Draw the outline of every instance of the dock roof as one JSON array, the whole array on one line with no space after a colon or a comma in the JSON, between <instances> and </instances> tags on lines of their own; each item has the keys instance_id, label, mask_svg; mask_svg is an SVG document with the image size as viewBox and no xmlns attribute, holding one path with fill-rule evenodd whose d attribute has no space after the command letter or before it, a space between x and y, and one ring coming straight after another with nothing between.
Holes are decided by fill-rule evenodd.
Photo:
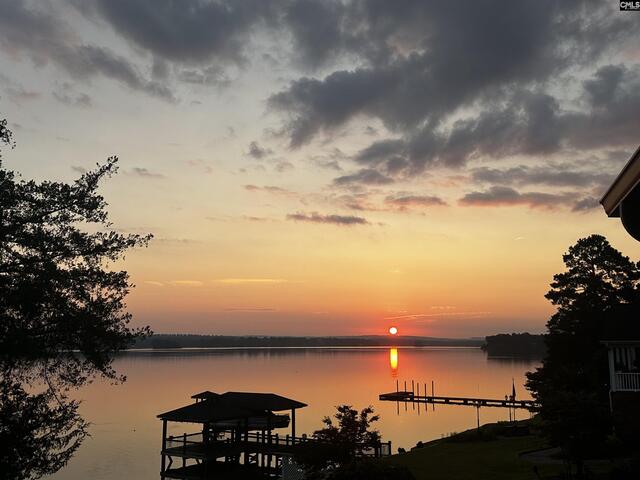
<instances>
[{"instance_id":1,"label":"dock roof","mask_svg":"<svg viewBox=\"0 0 640 480\"><path fill-rule=\"evenodd\" d=\"M178 408L158 415L158 418L169 421L178 422L201 423L210 423L218 421L248 418L255 415L255 411L226 404L219 404L215 402L207 400Z\"/></svg>"},{"instance_id":2,"label":"dock roof","mask_svg":"<svg viewBox=\"0 0 640 480\"><path fill-rule=\"evenodd\" d=\"M269 416L273 411L293 410L307 406L301 402L271 393L237 392L227 392L223 394L217 394L206 390L191 397L201 401L159 414L158 418L167 421L197 423L210 423L218 421L241 419L246 419L250 417Z\"/></svg>"},{"instance_id":3,"label":"dock roof","mask_svg":"<svg viewBox=\"0 0 640 480\"><path fill-rule=\"evenodd\" d=\"M307 404L272 393L235 392L227 392L219 396L220 399L245 408L273 411L282 411L302 408L307 406Z\"/></svg>"}]
</instances>

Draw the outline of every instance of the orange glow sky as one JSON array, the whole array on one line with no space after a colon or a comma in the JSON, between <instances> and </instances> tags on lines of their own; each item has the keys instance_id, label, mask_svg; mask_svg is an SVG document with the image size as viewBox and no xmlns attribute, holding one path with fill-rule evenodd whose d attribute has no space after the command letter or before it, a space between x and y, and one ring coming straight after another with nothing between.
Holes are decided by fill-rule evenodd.
<instances>
[{"instance_id":1,"label":"orange glow sky","mask_svg":"<svg viewBox=\"0 0 640 480\"><path fill-rule=\"evenodd\" d=\"M418 2L414 8L380 12L394 2L359 2L371 8L361 12L355 2L327 3L311 16L295 9L295 1L269 2L221 20L229 36L221 45L209 26L202 36L188 34L217 21L222 13L199 2L190 10L160 10L160 2L91 2L81 9L78 2L0 2L0 116L9 119L18 147L4 156L5 165L27 178L69 180L115 153L120 157L121 172L102 187L117 230L156 235L148 249L130 252L123 264L136 286L128 301L136 325L149 324L155 332L281 335L344 335L385 334L393 323L403 335L467 337L510 331L540 332L553 309L543 297L554 274L563 268L561 256L579 237L599 232L630 257L640 259L640 245L628 237L617 220L607 219L597 201L639 142L640 68L636 34L639 17L597 6L587 10L535 1L513 10L497 3L475 13L472 1L464 15L453 15L439 2ZM584 26L581 37L566 37L579 28L561 28L565 20ZM598 26L625 33L625 39L590 30ZM330 35L309 30L321 24L339 28ZM163 30L162 16L170 18L175 31ZM358 20L357 33L338 29ZM252 2L239 2L228 8L232 12ZM383 29L372 18L388 18ZM512 28L487 28L483 21ZM450 32L463 37L451 43Z\"/></svg>"}]
</instances>

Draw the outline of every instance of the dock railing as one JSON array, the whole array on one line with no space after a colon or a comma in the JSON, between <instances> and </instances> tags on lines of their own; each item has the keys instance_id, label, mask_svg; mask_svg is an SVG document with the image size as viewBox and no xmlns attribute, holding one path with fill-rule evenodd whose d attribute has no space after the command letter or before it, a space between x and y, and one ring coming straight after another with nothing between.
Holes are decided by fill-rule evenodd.
<instances>
[{"instance_id":1,"label":"dock railing","mask_svg":"<svg viewBox=\"0 0 640 480\"><path fill-rule=\"evenodd\" d=\"M615 372L614 382L614 386L613 391L640 391L640 372L632 372L628 373L622 372Z\"/></svg>"},{"instance_id":2,"label":"dock railing","mask_svg":"<svg viewBox=\"0 0 640 480\"><path fill-rule=\"evenodd\" d=\"M211 444L230 443L260 445L268 445L274 447L291 447L302 444L309 443L329 443L316 437L304 435L299 436L271 434L267 431L263 431L249 432L238 439L234 441L230 431L223 431L218 433L217 439L211 442ZM185 455L191 447L204 445L202 432L186 434L167 436L166 448L182 448ZM376 458L391 455L391 441L387 442L381 442L377 445L373 446L363 446L360 451L362 457L372 457Z\"/></svg>"}]
</instances>

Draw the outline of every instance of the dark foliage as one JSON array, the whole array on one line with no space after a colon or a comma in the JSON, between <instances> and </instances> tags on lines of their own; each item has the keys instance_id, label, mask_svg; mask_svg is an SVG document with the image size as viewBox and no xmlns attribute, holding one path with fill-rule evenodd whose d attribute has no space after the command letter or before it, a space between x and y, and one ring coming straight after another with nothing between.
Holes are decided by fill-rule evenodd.
<instances>
[{"instance_id":1,"label":"dark foliage","mask_svg":"<svg viewBox=\"0 0 640 480\"><path fill-rule=\"evenodd\" d=\"M482 347L487 352L489 356L506 356L529 357L542 357L546 352L546 348L544 335L534 335L527 333L512 333L510 334L500 334L486 337L486 344Z\"/></svg>"},{"instance_id":2,"label":"dark foliage","mask_svg":"<svg viewBox=\"0 0 640 480\"><path fill-rule=\"evenodd\" d=\"M0 468L1 478L30 479L54 473L67 463L87 434L85 421L77 414L78 402L69 399L66 394L70 388L80 386L98 374L114 381L119 378L111 366L114 354L150 332L148 328L129 328L130 316L126 311L124 300L131 286L127 272L109 269L114 262L121 259L128 248L147 244L151 236L127 235L111 230L107 216L105 200L97 192L100 181L116 172L117 159L113 157L70 184L48 181L21 180L16 173L5 168L0 157ZM0 122L0 147L14 146L6 120Z\"/></svg>"},{"instance_id":3,"label":"dark foliage","mask_svg":"<svg viewBox=\"0 0 640 480\"><path fill-rule=\"evenodd\" d=\"M122 234L109 229L105 200L96 192L100 181L116 172L117 158L111 157L106 163L83 175L72 184L47 181L40 182L19 180L16 174L0 166L0 362L34 361L45 362L48 370L66 384L79 385L95 373L114 378L115 374L110 366L113 353L129 345L137 338L148 333L148 329L129 329L130 314L126 313L124 299L131 287L127 271L109 271L108 265L120 259L128 248L146 244L150 236ZM3 133L5 143L10 141L9 133Z\"/></svg>"},{"instance_id":4,"label":"dark foliage","mask_svg":"<svg viewBox=\"0 0 640 480\"><path fill-rule=\"evenodd\" d=\"M636 304L640 303L640 264L636 264L613 248L603 236L592 235L579 240L563 257L567 270L555 276L550 290L546 296L558 309L547 323L548 331L546 342L548 352L540 368L528 374L527 388L541 405L540 414L543 421L543 431L553 443L562 447L566 455L580 466L583 459L601 447L611 429L611 419L609 413L607 352L602 342L606 326L605 319L611 320L620 305ZM627 318L616 320L631 322L639 319Z\"/></svg>"},{"instance_id":5,"label":"dark foliage","mask_svg":"<svg viewBox=\"0 0 640 480\"><path fill-rule=\"evenodd\" d=\"M405 337L395 338L391 341L388 336L319 337L298 337L258 336L231 336L180 334L155 334L149 337L143 338L136 341L134 348L155 348L159 349L172 348L203 348L226 347L309 347L332 346L480 346L482 341L469 339L454 339L423 337Z\"/></svg>"},{"instance_id":6,"label":"dark foliage","mask_svg":"<svg viewBox=\"0 0 640 480\"><path fill-rule=\"evenodd\" d=\"M324 428L313 433L315 437L322 442L318 445L314 445L307 448L303 445L298 451L296 459L311 471L317 471L335 468L342 465L346 465L354 461L366 451L375 449L379 447L381 440L379 432L371 429L371 424L379 420L379 416L375 415L372 407L368 407L359 412L348 405L341 405L336 407L335 420L328 416L323 419Z\"/></svg>"},{"instance_id":7,"label":"dark foliage","mask_svg":"<svg viewBox=\"0 0 640 480\"><path fill-rule=\"evenodd\" d=\"M404 466L391 465L378 461L368 461L351 462L330 471L320 472L315 472L305 478L309 480L414 480L415 478L411 472Z\"/></svg>"},{"instance_id":8,"label":"dark foliage","mask_svg":"<svg viewBox=\"0 0 640 480\"><path fill-rule=\"evenodd\" d=\"M7 127L7 119L0 119L0 145L3 144L13 147L14 145L12 136L12 132ZM1 154L2 152L0 148L0 160L2 156ZM1 168L1 162L0 165Z\"/></svg>"}]
</instances>

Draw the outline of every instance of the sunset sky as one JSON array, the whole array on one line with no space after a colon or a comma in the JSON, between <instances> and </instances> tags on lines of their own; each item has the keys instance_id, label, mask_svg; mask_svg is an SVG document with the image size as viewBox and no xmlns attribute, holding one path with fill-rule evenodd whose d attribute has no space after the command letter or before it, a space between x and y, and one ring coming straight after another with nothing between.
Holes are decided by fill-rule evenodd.
<instances>
[{"instance_id":1,"label":"sunset sky","mask_svg":"<svg viewBox=\"0 0 640 480\"><path fill-rule=\"evenodd\" d=\"M640 142L640 13L620 12L617 1L588 1L246 0L42 0L34 1L0 0L0 118L7 117L18 147L4 156L5 165L29 178L71 181L112 154L120 157L120 173L103 184L115 229L156 235L148 249L130 252L123 263L136 286L128 299L135 325L148 324L157 332L292 335L385 334L394 323L402 334L459 337L514 331L542 332L553 307L543 298L554 273L562 271L562 253L581 236L601 232L623 253L640 260L640 245L625 233L619 221L607 218L597 201Z\"/></svg>"}]
</instances>

